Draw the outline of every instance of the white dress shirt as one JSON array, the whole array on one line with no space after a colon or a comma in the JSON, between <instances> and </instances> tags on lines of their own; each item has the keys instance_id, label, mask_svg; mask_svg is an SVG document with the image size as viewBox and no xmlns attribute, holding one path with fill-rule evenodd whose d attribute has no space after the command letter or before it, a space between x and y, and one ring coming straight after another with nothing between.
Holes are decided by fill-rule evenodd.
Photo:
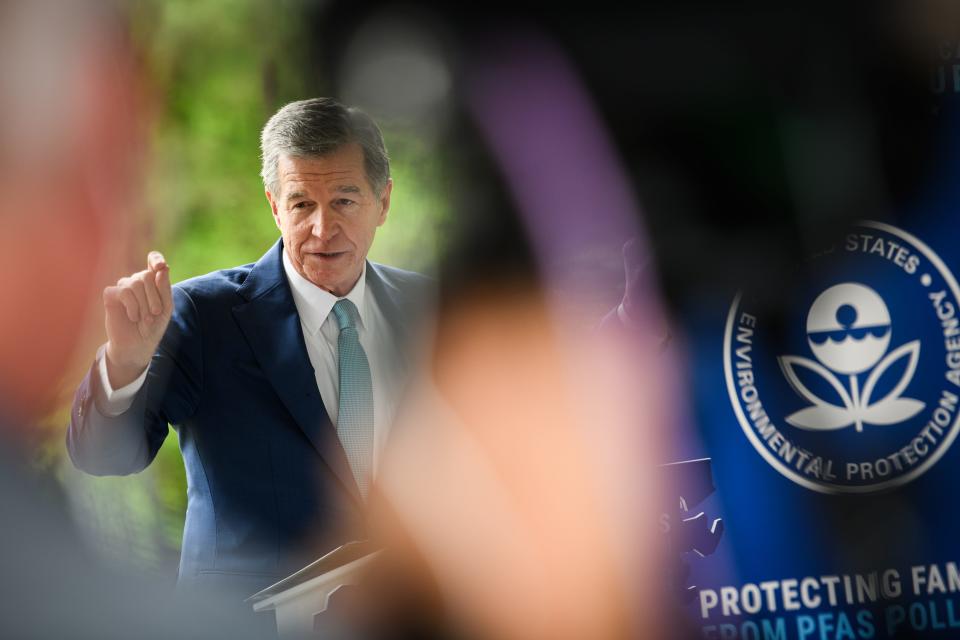
<instances>
[{"instance_id":1,"label":"white dress shirt","mask_svg":"<svg viewBox=\"0 0 960 640\"><path fill-rule=\"evenodd\" d=\"M282 254L283 265L300 319L308 356L315 373L316 383L332 425L337 423L339 403L338 346L339 327L332 310L339 298L308 281L296 271L284 250ZM374 474L378 466L380 457L396 407L395 393L398 389L398 364L392 331L373 294L365 284L367 266L365 262L361 275L351 291L345 297L356 305L359 312L358 337L370 364L374 403ZM134 381L119 389L112 389L107 373L104 344L97 355L101 384L105 397L99 399L99 408L108 416L116 416L127 410L146 379L147 369Z\"/></svg>"}]
</instances>

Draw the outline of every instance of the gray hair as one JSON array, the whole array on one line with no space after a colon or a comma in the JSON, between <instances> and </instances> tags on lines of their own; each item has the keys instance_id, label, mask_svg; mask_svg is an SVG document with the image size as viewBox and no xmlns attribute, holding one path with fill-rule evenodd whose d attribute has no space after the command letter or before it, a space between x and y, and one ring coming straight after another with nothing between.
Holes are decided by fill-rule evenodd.
<instances>
[{"instance_id":1,"label":"gray hair","mask_svg":"<svg viewBox=\"0 0 960 640\"><path fill-rule=\"evenodd\" d=\"M331 98L323 97L297 101L287 104L271 117L264 127L261 136L262 169L261 174L265 188L275 195L279 195L278 161L282 153L297 157L325 156L350 143L358 143L363 151L365 172L368 180L377 195L381 195L390 176L389 160L380 129L368 115L356 108L348 108Z\"/></svg>"}]
</instances>

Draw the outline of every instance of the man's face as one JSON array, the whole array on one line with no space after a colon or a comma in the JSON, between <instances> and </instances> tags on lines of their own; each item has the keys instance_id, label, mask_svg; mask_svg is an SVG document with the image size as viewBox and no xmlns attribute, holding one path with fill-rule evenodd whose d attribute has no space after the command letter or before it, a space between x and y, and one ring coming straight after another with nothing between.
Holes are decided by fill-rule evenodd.
<instances>
[{"instance_id":1,"label":"man's face","mask_svg":"<svg viewBox=\"0 0 960 640\"><path fill-rule=\"evenodd\" d=\"M350 143L325 156L313 157L300 157L281 155L278 164L279 194L266 193L271 205L275 221L281 232L285 249L295 269L310 282L338 296L347 294L359 278L377 227L384 223L388 212L392 181L388 182L381 195L375 192L366 175L362 150L358 143Z\"/></svg>"}]
</instances>

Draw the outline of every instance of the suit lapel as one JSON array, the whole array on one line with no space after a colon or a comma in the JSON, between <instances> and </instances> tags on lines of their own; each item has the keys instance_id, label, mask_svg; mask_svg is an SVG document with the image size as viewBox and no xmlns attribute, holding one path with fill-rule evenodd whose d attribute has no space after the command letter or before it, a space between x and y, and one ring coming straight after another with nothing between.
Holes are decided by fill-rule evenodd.
<instances>
[{"instance_id":1,"label":"suit lapel","mask_svg":"<svg viewBox=\"0 0 960 640\"><path fill-rule=\"evenodd\" d=\"M362 505L362 500L341 443L327 414L316 384L315 373L308 357L299 317L283 269L281 257L282 242L278 241L255 265L237 292L248 301L233 308L233 314L268 380L300 428L349 493Z\"/></svg>"}]
</instances>

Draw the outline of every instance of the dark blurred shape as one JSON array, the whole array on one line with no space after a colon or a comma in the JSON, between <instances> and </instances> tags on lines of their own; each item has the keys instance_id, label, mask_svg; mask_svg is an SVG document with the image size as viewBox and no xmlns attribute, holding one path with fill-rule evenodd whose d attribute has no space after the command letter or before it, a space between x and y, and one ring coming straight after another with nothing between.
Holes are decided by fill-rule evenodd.
<instances>
[{"instance_id":1,"label":"dark blurred shape","mask_svg":"<svg viewBox=\"0 0 960 640\"><path fill-rule=\"evenodd\" d=\"M661 495L663 502L662 511L666 519L664 523L668 540L668 548L672 556L672 576L668 582L685 604L697 596L697 586L688 584L690 566L684 558L684 554L693 553L702 558L711 555L716 549L724 533L724 524L720 518L711 519L702 511L692 515L694 508L714 493L715 489L713 482L709 458L660 465L659 471L663 475Z\"/></svg>"},{"instance_id":2,"label":"dark blurred shape","mask_svg":"<svg viewBox=\"0 0 960 640\"><path fill-rule=\"evenodd\" d=\"M949 2L846 3L825 8L808 3L730 7L684 1L651 3L612 10L607 2L573 10L540 11L524 3L437 8L421 2L404 5L429 14L451 44L442 52L454 79L449 124L442 144L466 178L454 190L456 218L442 270L441 324L449 327L492 306L530 301L548 288L555 264L544 260L543 247L558 250L569 219L562 215L533 224L516 185L551 184L540 172L559 154L572 153L543 123L560 121L569 103L543 100L541 78L520 72L530 63L530 50L545 42L575 69L642 205L644 243L623 248L627 283L623 307L638 307L631 298L646 260L675 316L722 311L738 289L748 290L772 325L789 313L793 293L808 280L805 258L840 236L852 221L865 218L890 222L909 216L909 206L923 197L935 170L937 139L945 124L936 115L944 98L930 93L931 71L942 75L943 92L953 68L936 62L937 43L957 37L956 5ZM318 59L326 65L329 92L349 86L349 79L336 75L354 33L396 8L385 2L333 2L316 6ZM849 504L836 500L822 517L841 554L849 551L862 567L881 562L889 549L853 547L886 505L902 513L898 500L883 496L848 520ZM512 94L518 97L515 112L503 107L499 119L538 112L498 138L484 118L490 111L469 105L470 61L478 59L505 70L474 93L483 99ZM682 548L711 551L722 529L695 517L684 529ZM588 202L573 220L589 232L591 217L611 213ZM571 175L547 174L558 193L567 193ZM469 355L451 351L441 354L468 369ZM618 254L596 258L620 274ZM451 335L466 343L477 337L463 328ZM520 161L551 149L542 164ZM505 319L501 334L508 337L515 328ZM558 251L561 259L576 260L574 253ZM609 304L616 305L622 290L616 290ZM639 218L640 207L622 213ZM889 539L895 539L898 526L890 526ZM517 373L513 361L504 375ZM656 424L667 431L676 424Z\"/></svg>"},{"instance_id":3,"label":"dark blurred shape","mask_svg":"<svg viewBox=\"0 0 960 640\"><path fill-rule=\"evenodd\" d=\"M715 489L712 476L709 458L660 465L660 472L665 476L663 482L669 493L669 501L683 504L683 510L687 511L694 508L714 493Z\"/></svg>"},{"instance_id":4,"label":"dark blurred shape","mask_svg":"<svg viewBox=\"0 0 960 640\"><path fill-rule=\"evenodd\" d=\"M497 49L483 50L483 42L528 26L554 40L580 71L639 194L662 281L669 300L678 305L755 284L772 306L799 276L794 268L811 249L840 232L851 219L892 217L897 205L910 201L928 174L938 124L930 117L929 56L917 56L917 39L931 51L936 40L930 24L947 31L950 3L843 4L826 10L800 1L772 6L711 7L693 1L646 3L616 10L602 2L587 13L557 8L545 13L526 3L441 9L429 4L409 3L403 6L430 16L427 25L441 24L445 40L453 42L443 58L460 82L453 89L463 91L463 58L476 53L498 54ZM317 4L316 20L326 37L318 39L318 58L335 71L356 29L395 6L385 1ZM502 206L485 206L478 217L464 211L458 237L480 238L496 229L505 251L516 241ZM455 119L449 148L469 153L472 125L463 117ZM492 244L476 264L495 262L500 253ZM335 89L349 85L349 79L332 73L325 76ZM474 193L499 183L480 175ZM538 139L530 145L549 145L551 140Z\"/></svg>"}]
</instances>

